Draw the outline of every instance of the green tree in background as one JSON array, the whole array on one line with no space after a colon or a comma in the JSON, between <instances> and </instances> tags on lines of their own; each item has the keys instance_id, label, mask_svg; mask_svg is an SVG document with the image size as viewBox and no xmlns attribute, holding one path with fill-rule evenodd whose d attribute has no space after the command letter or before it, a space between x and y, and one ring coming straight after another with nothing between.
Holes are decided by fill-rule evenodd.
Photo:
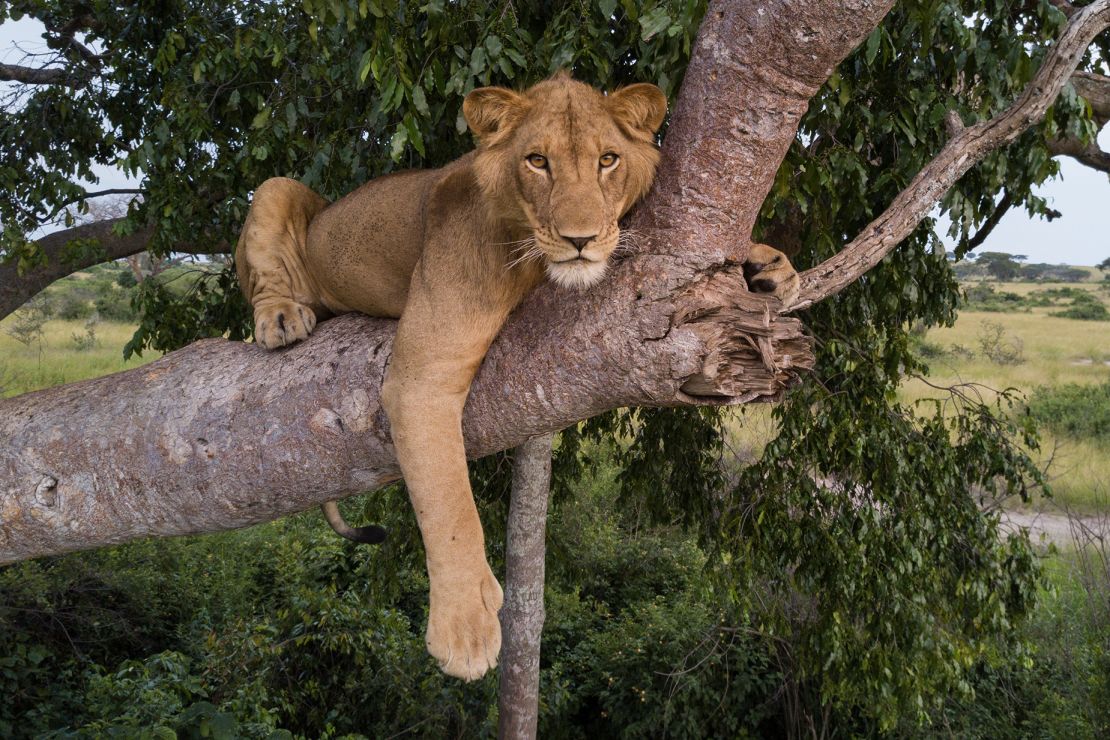
<instances>
[{"instance_id":1,"label":"green tree in background","mask_svg":"<svg viewBox=\"0 0 1110 740\"><path fill-rule=\"evenodd\" d=\"M1013 280L1022 274L1022 263L1027 259L1025 255L1016 255L1000 252L983 252L977 255L976 263L983 265L989 275L1001 281Z\"/></svg>"},{"instance_id":2,"label":"green tree in background","mask_svg":"<svg viewBox=\"0 0 1110 740\"><path fill-rule=\"evenodd\" d=\"M960 297L951 267L928 219L880 266L835 298L803 313L819 345L814 377L774 409L778 433L754 463L736 471L721 466L729 414L715 410L634 410L605 415L563 434L556 455L556 494L570 503L584 474L609 455L628 527L666 526L696 535L706 558L683 561L709 574L686 609L699 619L755 641L775 663L779 702L793 702L792 731L835 723L864 732L924 720L971 696L974 675L1024 658L1017 628L1035 596L1037 569L1024 536L1001 537L997 517L980 506L1010 495L1026 496L1044 482L1025 450L1036 448L1036 435L1026 419L952 388L949 407L908 408L895 398L900 382L928 370L912 351L910 325L951 325ZM277 3L183 1L118 5L94 2L0 2L0 20L28 15L42 21L56 60L3 67L11 86L0 114L1 256L28 289L51 260L74 267L147 249L153 254L230 252L255 185L275 175L293 176L330 199L397 168L440 165L472 147L459 111L464 94L480 85L524 86L563 68L602 88L649 80L676 94L705 3L697 0L566 2L426 2L348 0ZM1058 2L908 0L899 4L813 99L766 203L755 237L789 250L801 269L837 252L897 195L946 141L944 116L954 109L967 124L987 118L1012 101L1032 75L1071 7ZM1033 188L1058 174L1058 141L1093 142L1099 120L1086 100L1069 87L1041 125L969 172L943 201L960 257L1010 207L1050 213ZM151 278L138 285L141 324L127 351L173 349L205 336L249 337L249 316L228 263L181 296ZM139 181L129 212L95 240L81 238L54 255L31 237L43 223L71 228L95 192L93 164L118 166ZM321 554L332 545L311 541L305 568L329 569L335 620L354 626L365 620L357 604L405 593L396 582L353 586L359 564ZM212 652L252 647L244 661L257 668L276 624L292 635L331 601L291 586L288 600L304 614L284 613L257 642L211 646ZM314 701L275 710L307 735L338 719L308 714L359 688L337 680L303 685ZM487 459L473 469L487 522L504 507L505 466ZM412 667L418 660L392 641L404 617L378 609L372 622L385 665ZM1081 65L1091 79L1106 79L1110 42L1104 34ZM641 688L631 677L676 667L644 664L610 672L611 685ZM585 579L576 554L553 544L554 572ZM391 553L398 565L419 561L415 544L402 536ZM403 510L372 509L403 533ZM622 632L629 645L660 622ZM269 573L275 588L304 574ZM567 649L564 668L587 654ZM563 602L558 607L585 623L588 618ZM573 634L550 637L561 651ZM428 683L418 695L436 701ZM549 719L566 707L548 704Z\"/></svg>"}]
</instances>

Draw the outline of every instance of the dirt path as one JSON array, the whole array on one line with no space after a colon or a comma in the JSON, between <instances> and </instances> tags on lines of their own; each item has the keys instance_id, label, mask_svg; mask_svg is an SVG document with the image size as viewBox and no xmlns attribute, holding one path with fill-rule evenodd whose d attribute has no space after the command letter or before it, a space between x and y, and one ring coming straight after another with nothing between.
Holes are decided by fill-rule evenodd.
<instances>
[{"instance_id":1,"label":"dirt path","mask_svg":"<svg viewBox=\"0 0 1110 740\"><path fill-rule=\"evenodd\" d=\"M1009 531L1025 528L1029 530L1030 539L1036 544L1044 534L1044 540L1060 546L1075 546L1077 534L1083 542L1100 533L1104 537L1110 538L1110 515L1100 514L1070 517L1065 513L1057 511L1039 511L1009 510L1003 512L1001 518L1003 528Z\"/></svg>"}]
</instances>

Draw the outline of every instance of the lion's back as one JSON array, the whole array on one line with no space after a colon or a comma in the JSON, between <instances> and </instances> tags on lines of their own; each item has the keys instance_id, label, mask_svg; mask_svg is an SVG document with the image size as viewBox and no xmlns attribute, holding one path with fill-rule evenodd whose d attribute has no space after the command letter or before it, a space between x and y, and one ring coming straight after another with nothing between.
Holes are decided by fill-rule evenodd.
<instances>
[{"instance_id":1,"label":"lion's back","mask_svg":"<svg viewBox=\"0 0 1110 740\"><path fill-rule=\"evenodd\" d=\"M420 256L423 240L424 222L423 211L427 193L440 176L438 169L396 173L372 180L325 209L310 224L307 243L307 266L323 292L325 301L335 312L358 311L373 315L398 317L404 306L411 273Z\"/></svg>"}]
</instances>

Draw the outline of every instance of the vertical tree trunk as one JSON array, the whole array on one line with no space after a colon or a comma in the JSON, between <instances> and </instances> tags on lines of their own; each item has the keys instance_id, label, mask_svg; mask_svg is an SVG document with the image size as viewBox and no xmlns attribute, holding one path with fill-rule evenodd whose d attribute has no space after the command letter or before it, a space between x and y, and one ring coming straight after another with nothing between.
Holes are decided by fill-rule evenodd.
<instances>
[{"instance_id":1,"label":"vertical tree trunk","mask_svg":"<svg viewBox=\"0 0 1110 740\"><path fill-rule=\"evenodd\" d=\"M537 732L541 632L544 620L545 532L551 471L552 434L531 438L515 449L512 488L506 538L506 567L504 604L500 613L503 634L500 661L499 715L499 737L505 740L533 739Z\"/></svg>"}]
</instances>

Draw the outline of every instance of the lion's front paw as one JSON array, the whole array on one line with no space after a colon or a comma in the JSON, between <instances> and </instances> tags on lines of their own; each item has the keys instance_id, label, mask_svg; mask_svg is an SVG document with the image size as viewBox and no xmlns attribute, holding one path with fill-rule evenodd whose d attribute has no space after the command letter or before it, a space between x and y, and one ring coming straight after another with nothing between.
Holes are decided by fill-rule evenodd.
<instances>
[{"instance_id":1,"label":"lion's front paw","mask_svg":"<svg viewBox=\"0 0 1110 740\"><path fill-rule=\"evenodd\" d=\"M255 338L257 343L268 349L276 349L307 338L316 325L316 317L312 309L302 304L291 301L278 301L255 307Z\"/></svg>"},{"instance_id":2,"label":"lion's front paw","mask_svg":"<svg viewBox=\"0 0 1110 740\"><path fill-rule=\"evenodd\" d=\"M496 666L501 644L501 633L498 615L503 599L502 587L484 562L484 573L476 578L432 580L431 603L426 639L428 651L438 662L440 668L449 675L468 681L477 679Z\"/></svg>"},{"instance_id":3,"label":"lion's front paw","mask_svg":"<svg viewBox=\"0 0 1110 740\"><path fill-rule=\"evenodd\" d=\"M780 300L785 307L791 306L797 298L800 288L800 277L785 254L771 247L761 244L753 244L747 260L742 267L750 290L759 293L770 293Z\"/></svg>"}]
</instances>

